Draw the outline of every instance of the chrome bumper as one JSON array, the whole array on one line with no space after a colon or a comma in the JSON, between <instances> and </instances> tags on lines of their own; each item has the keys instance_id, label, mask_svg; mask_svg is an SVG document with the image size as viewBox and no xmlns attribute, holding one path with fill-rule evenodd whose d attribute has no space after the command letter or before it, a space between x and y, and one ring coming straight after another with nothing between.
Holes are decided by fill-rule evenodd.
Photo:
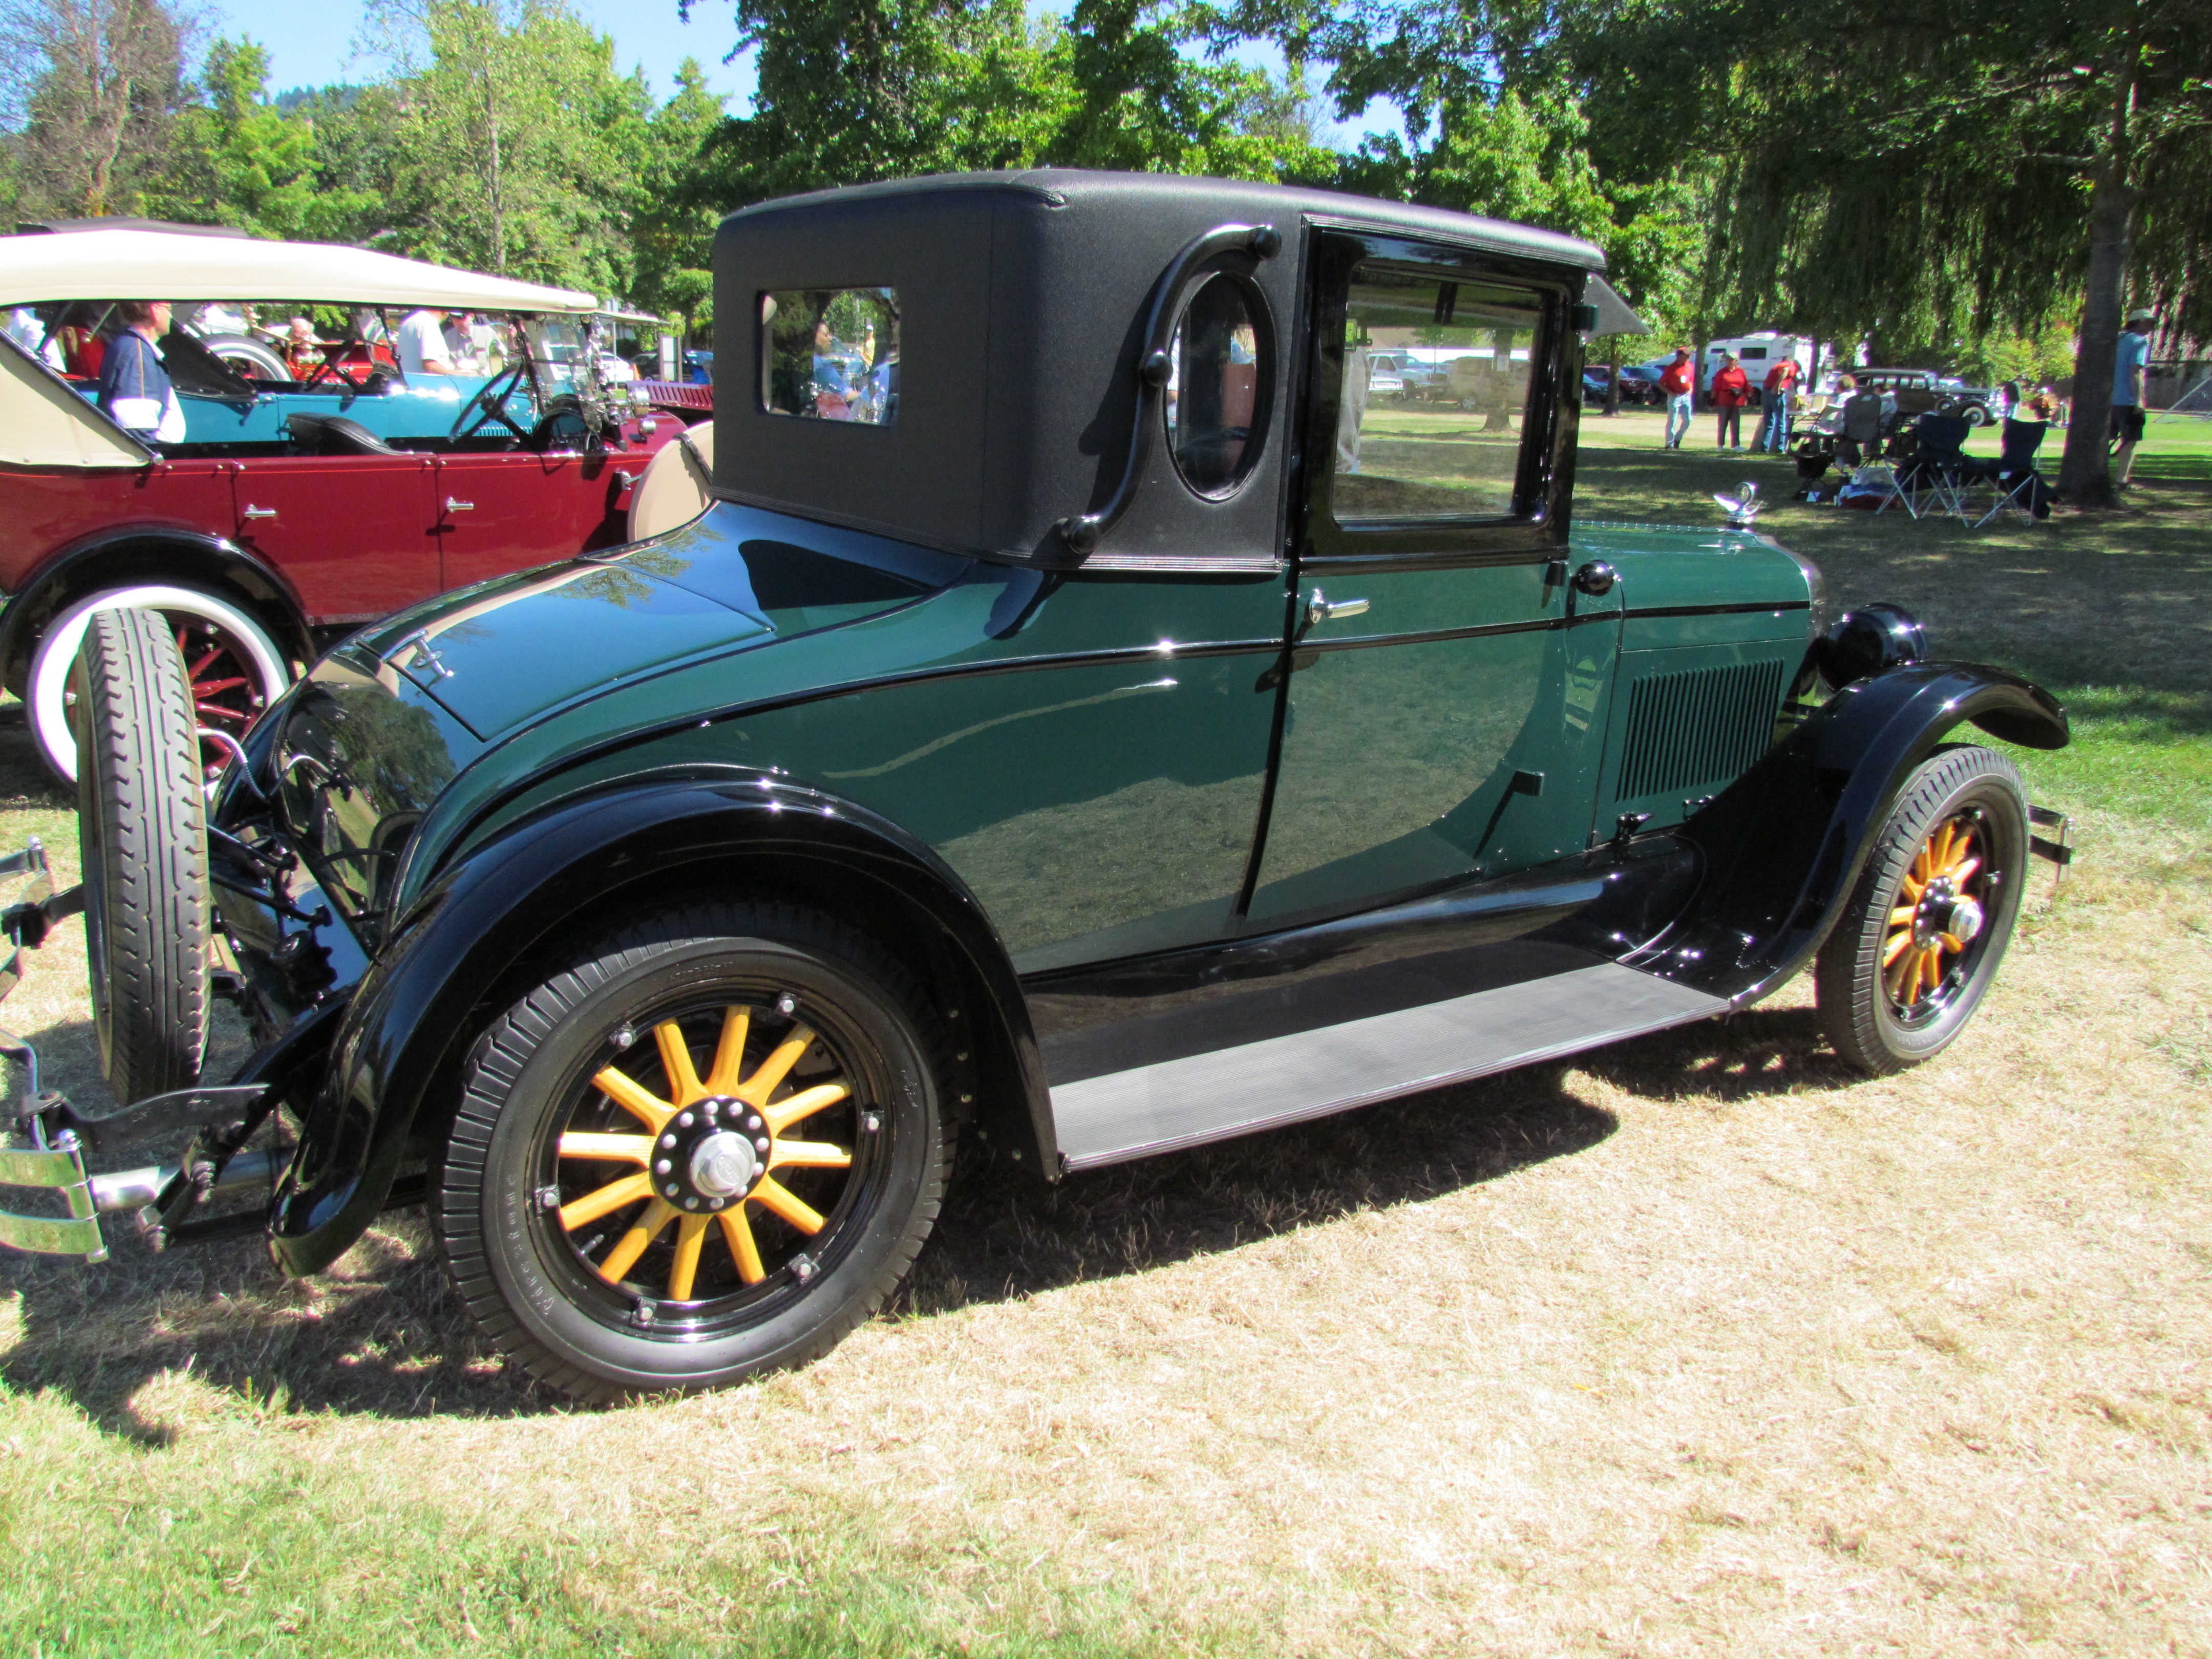
<instances>
[{"instance_id":1,"label":"chrome bumper","mask_svg":"<svg viewBox=\"0 0 2212 1659\"><path fill-rule=\"evenodd\" d=\"M290 1147L207 1157L197 1136L183 1163L95 1175L87 1172L85 1153L117 1139L200 1126L252 1111L266 1092L260 1085L188 1090L135 1103L104 1118L82 1115L59 1095L41 1089L36 1049L11 1031L0 1028L0 1056L14 1062L21 1078L0 1115L0 1186L44 1194L43 1213L24 1213L0 1206L0 1247L104 1262L109 1254L100 1216L126 1211L141 1212L141 1227L160 1245L179 1219L212 1192L273 1182L290 1160ZM0 915L9 949L0 966L0 1000L21 981L21 951L40 946L54 923L82 909L81 888L54 896L44 848L34 838L24 851L0 859L0 878L29 876L33 883Z\"/></svg>"}]
</instances>

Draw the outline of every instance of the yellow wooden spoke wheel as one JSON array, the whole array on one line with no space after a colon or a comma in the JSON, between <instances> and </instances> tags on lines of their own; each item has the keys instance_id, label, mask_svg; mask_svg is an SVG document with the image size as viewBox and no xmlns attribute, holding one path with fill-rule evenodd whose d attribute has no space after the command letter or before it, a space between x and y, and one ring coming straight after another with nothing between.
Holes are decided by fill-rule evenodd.
<instances>
[{"instance_id":1,"label":"yellow wooden spoke wheel","mask_svg":"<svg viewBox=\"0 0 2212 1659\"><path fill-rule=\"evenodd\" d=\"M586 956L520 1001L478 1047L441 1179L441 1232L458 1285L488 1335L536 1375L584 1399L717 1385L817 1357L877 1307L901 1278L934 1220L947 1166L934 1012L902 963L842 923L787 907L722 905L674 913Z\"/></svg>"},{"instance_id":2,"label":"yellow wooden spoke wheel","mask_svg":"<svg viewBox=\"0 0 2212 1659\"><path fill-rule=\"evenodd\" d=\"M1885 987L1894 1007L1909 1016L1938 997L1966 961L1971 947L1986 927L1986 874L1981 845L1985 836L1980 813L1970 811L1943 821L1927 838L1900 882L1896 902L1890 907L1882 957Z\"/></svg>"},{"instance_id":3,"label":"yellow wooden spoke wheel","mask_svg":"<svg viewBox=\"0 0 2212 1659\"><path fill-rule=\"evenodd\" d=\"M1850 900L1819 954L1815 981L1823 1024L1839 1055L1854 1068L1874 1074L1893 1072L1930 1057L1956 1037L1984 994L2010 935L2027 872L2029 845L2026 799L2016 769L2000 755L1978 746L1939 750L1914 770L1893 803Z\"/></svg>"},{"instance_id":4,"label":"yellow wooden spoke wheel","mask_svg":"<svg viewBox=\"0 0 2212 1659\"><path fill-rule=\"evenodd\" d=\"M665 1265L656 1261L649 1289L676 1304L694 1301L710 1247L723 1251L739 1283L757 1286L768 1276L753 1218L772 1218L803 1239L817 1236L826 1224L823 1212L785 1183L793 1170L850 1171L855 1159L849 1128L835 1139L808 1139L805 1126L835 1108L850 1108L854 1090L791 1000L789 1012L760 1012L741 1003L656 1023L647 1067L624 1055L598 1070L591 1083L602 1101L627 1116L624 1127L566 1128L556 1145L562 1169L558 1220L609 1284L633 1283L649 1249L667 1243ZM607 1115L600 1103L586 1100L577 1115L595 1124ZM863 1107L851 1127L872 1134L879 1117ZM812 1054L817 1069L794 1083L793 1069ZM605 1223L618 1216L629 1224L612 1237ZM712 1048L694 1046L710 1035Z\"/></svg>"}]
</instances>

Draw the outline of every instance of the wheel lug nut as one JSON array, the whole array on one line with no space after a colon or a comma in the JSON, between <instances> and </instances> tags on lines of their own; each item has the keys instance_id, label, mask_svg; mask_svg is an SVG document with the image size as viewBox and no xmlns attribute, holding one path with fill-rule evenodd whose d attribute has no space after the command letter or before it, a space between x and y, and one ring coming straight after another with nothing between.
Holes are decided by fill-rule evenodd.
<instances>
[{"instance_id":1,"label":"wheel lug nut","mask_svg":"<svg viewBox=\"0 0 2212 1659\"><path fill-rule=\"evenodd\" d=\"M677 1183L670 1182L665 1185L664 1190L665 1194L670 1197L676 1197L680 1190Z\"/></svg>"},{"instance_id":2,"label":"wheel lug nut","mask_svg":"<svg viewBox=\"0 0 2212 1659\"><path fill-rule=\"evenodd\" d=\"M679 1127L689 1127L692 1126L695 1121L692 1113L686 1112L678 1116L678 1122Z\"/></svg>"},{"instance_id":3,"label":"wheel lug nut","mask_svg":"<svg viewBox=\"0 0 2212 1659\"><path fill-rule=\"evenodd\" d=\"M769 1152L770 1143L767 1137L757 1137L754 1145L758 1152L764 1156Z\"/></svg>"},{"instance_id":4,"label":"wheel lug nut","mask_svg":"<svg viewBox=\"0 0 2212 1659\"><path fill-rule=\"evenodd\" d=\"M542 1209L555 1210L560 1207L560 1199L557 1187L548 1185L538 1189L537 1197Z\"/></svg>"},{"instance_id":5,"label":"wheel lug nut","mask_svg":"<svg viewBox=\"0 0 2212 1659\"><path fill-rule=\"evenodd\" d=\"M795 1013L798 1006L796 998L787 993L779 997L775 1006L778 1012L787 1016Z\"/></svg>"},{"instance_id":6,"label":"wheel lug nut","mask_svg":"<svg viewBox=\"0 0 2212 1659\"><path fill-rule=\"evenodd\" d=\"M688 1210L695 1211L699 1208L700 1200L695 1196L687 1198L684 1201L684 1207Z\"/></svg>"},{"instance_id":7,"label":"wheel lug nut","mask_svg":"<svg viewBox=\"0 0 2212 1659\"><path fill-rule=\"evenodd\" d=\"M672 1164L671 1161L664 1158L657 1162L654 1167L657 1173L666 1175L672 1171Z\"/></svg>"}]
</instances>

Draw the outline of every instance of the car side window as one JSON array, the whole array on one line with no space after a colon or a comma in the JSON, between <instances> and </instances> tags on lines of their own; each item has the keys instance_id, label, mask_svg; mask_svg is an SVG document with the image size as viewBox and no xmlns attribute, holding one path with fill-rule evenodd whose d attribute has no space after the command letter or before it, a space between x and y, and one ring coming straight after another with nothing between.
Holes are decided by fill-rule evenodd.
<instances>
[{"instance_id":1,"label":"car side window","mask_svg":"<svg viewBox=\"0 0 2212 1659\"><path fill-rule=\"evenodd\" d=\"M1523 434L1531 407L1533 369L1545 304L1539 292L1505 283L1404 272L1368 261L1352 270L1345 307L1340 396L1330 493L1330 513L1339 525L1448 520L1497 520L1516 514Z\"/></svg>"}]
</instances>

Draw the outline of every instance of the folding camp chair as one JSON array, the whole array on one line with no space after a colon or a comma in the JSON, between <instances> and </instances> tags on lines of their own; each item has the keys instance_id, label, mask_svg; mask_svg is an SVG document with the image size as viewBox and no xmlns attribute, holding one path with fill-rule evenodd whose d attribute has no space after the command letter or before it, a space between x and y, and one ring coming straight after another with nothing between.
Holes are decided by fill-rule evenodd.
<instances>
[{"instance_id":1,"label":"folding camp chair","mask_svg":"<svg viewBox=\"0 0 2212 1659\"><path fill-rule=\"evenodd\" d=\"M2007 419L2002 422L2001 458L1982 475L1990 481L1996 492L1996 501L1973 526L1980 528L2008 511L2028 521L2048 520L2050 495L2033 465L2049 426L2046 422Z\"/></svg>"},{"instance_id":2,"label":"folding camp chair","mask_svg":"<svg viewBox=\"0 0 2212 1659\"><path fill-rule=\"evenodd\" d=\"M1923 413L1914 424L1914 454L1898 471L1899 489L1909 513L1916 520L1930 512L1942 512L1966 521L1966 495L1977 469L1961 451L1971 428L1966 418Z\"/></svg>"}]
</instances>

